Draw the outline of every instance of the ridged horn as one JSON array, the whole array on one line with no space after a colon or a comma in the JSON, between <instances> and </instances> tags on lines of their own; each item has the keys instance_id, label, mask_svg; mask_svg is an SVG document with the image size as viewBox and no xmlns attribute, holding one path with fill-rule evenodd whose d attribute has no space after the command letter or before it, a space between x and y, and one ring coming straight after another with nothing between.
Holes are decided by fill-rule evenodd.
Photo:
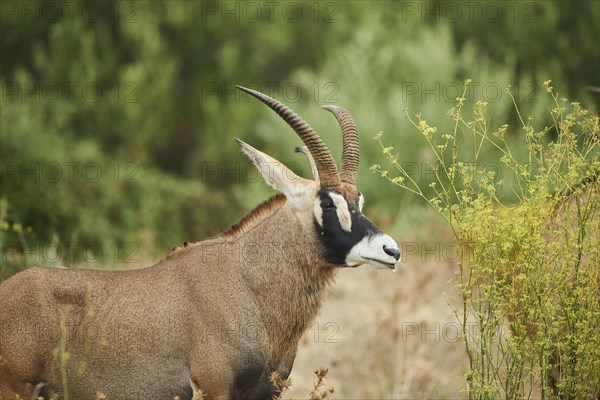
<instances>
[{"instance_id":1,"label":"ridged horn","mask_svg":"<svg viewBox=\"0 0 600 400\"><path fill-rule=\"evenodd\" d=\"M343 142L342 165L340 175L340 180L343 182L356 185L359 162L359 140L357 127L352 117L348 111L341 107L329 105L322 106L322 108L334 114L342 130Z\"/></svg>"},{"instance_id":2,"label":"ridged horn","mask_svg":"<svg viewBox=\"0 0 600 400\"><path fill-rule=\"evenodd\" d=\"M265 104L279 115L296 133L307 147L314 159L318 173L320 183L322 187L339 191L341 190L341 185L336 165L334 159L322 140L318 135L315 130L292 110L280 102L260 92L238 85L236 85L237 88L253 96Z\"/></svg>"}]
</instances>

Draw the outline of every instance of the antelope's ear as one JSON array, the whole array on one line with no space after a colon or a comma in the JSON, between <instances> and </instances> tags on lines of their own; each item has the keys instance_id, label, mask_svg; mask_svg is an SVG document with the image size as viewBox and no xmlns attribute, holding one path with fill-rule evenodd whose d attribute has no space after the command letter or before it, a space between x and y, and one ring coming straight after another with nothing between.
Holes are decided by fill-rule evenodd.
<instances>
[{"instance_id":1,"label":"antelope's ear","mask_svg":"<svg viewBox=\"0 0 600 400\"><path fill-rule=\"evenodd\" d=\"M238 139L236 139L242 150L249 158L258 169L266 183L281 193L285 194L293 208L298 210L313 207L313 200L309 195L314 188L315 184L314 182L303 178L297 175L280 162L266 154L254 148L248 144Z\"/></svg>"},{"instance_id":2,"label":"antelope's ear","mask_svg":"<svg viewBox=\"0 0 600 400\"><path fill-rule=\"evenodd\" d=\"M308 149L307 146L299 146L295 147L295 152L298 153L302 153L306 155L308 157L312 174L313 174L314 180L317 183L319 183L318 168L317 170L316 164L312 155Z\"/></svg>"}]
</instances>

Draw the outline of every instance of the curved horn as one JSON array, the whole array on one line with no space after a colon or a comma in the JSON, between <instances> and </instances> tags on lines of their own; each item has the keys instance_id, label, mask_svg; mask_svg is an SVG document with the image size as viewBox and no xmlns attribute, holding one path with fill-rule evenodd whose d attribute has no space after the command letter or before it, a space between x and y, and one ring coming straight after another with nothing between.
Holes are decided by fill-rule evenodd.
<instances>
[{"instance_id":1,"label":"curved horn","mask_svg":"<svg viewBox=\"0 0 600 400\"><path fill-rule=\"evenodd\" d=\"M349 184L356 185L359 162L359 140L357 127L352 117L348 111L341 107L327 105L322 107L322 108L334 114L342 130L343 142L342 165L340 175L340 180Z\"/></svg>"},{"instance_id":2,"label":"curved horn","mask_svg":"<svg viewBox=\"0 0 600 400\"><path fill-rule=\"evenodd\" d=\"M242 86L236 85L237 88L253 96L268 106L280 116L292 128L305 144L314 158L320 181L322 187L340 190L340 180L335 162L331 154L323 142L314 129L293 111L282 103L262 93Z\"/></svg>"}]
</instances>

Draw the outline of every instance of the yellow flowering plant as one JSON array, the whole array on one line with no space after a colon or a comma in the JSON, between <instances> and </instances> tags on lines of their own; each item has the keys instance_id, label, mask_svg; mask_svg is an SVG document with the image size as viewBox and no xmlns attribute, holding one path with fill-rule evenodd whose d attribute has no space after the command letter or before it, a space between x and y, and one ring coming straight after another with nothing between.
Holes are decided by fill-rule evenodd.
<instances>
[{"instance_id":1,"label":"yellow flowering plant","mask_svg":"<svg viewBox=\"0 0 600 400\"><path fill-rule=\"evenodd\" d=\"M449 132L440 132L419 115L407 116L429 145L435 179L431 182L418 182L398 160L380 132L373 138L379 142L393 173L377 164L371 168L393 184L420 197L444 217L452 229L459 251L456 287L458 295L453 304L455 314L462 326L462 336L469 362L466 388L469 398L479 399L516 398L597 398L600 394L600 199L600 137L599 118L576 102L560 99L549 81L544 82L547 94L552 97L553 107L548 110L550 125L536 130L533 117L524 118L509 88L507 92L512 100L520 126L499 125L495 130L491 127L487 102L476 102L469 117L463 111L469 80L466 80L463 94L448 113L454 128ZM516 151L514 136L524 144L525 153ZM496 160L489 160L490 148L498 155Z\"/></svg>"}]
</instances>

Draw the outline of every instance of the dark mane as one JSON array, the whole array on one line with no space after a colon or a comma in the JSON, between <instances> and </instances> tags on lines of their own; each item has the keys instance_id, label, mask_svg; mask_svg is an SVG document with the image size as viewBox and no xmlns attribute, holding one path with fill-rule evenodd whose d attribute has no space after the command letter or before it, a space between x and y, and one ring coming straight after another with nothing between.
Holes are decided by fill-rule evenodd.
<instances>
[{"instance_id":1,"label":"dark mane","mask_svg":"<svg viewBox=\"0 0 600 400\"><path fill-rule=\"evenodd\" d=\"M262 220L266 214L269 214L279 209L288 199L282 194L280 193L273 196L260 204L243 217L238 223L229 227L222 232L209 238L210 239L225 237L232 237L244 232L258 221Z\"/></svg>"},{"instance_id":2,"label":"dark mane","mask_svg":"<svg viewBox=\"0 0 600 400\"><path fill-rule=\"evenodd\" d=\"M223 231L204 240L210 240L220 238L225 238L234 237L248 230L257 222L262 220L265 216L273 213L283 206L288 199L281 193L273 196L260 204L248 213L237 223L227 228ZM198 242L184 242L183 246L173 248L165 258L170 258L181 253L182 251L203 241Z\"/></svg>"}]
</instances>

